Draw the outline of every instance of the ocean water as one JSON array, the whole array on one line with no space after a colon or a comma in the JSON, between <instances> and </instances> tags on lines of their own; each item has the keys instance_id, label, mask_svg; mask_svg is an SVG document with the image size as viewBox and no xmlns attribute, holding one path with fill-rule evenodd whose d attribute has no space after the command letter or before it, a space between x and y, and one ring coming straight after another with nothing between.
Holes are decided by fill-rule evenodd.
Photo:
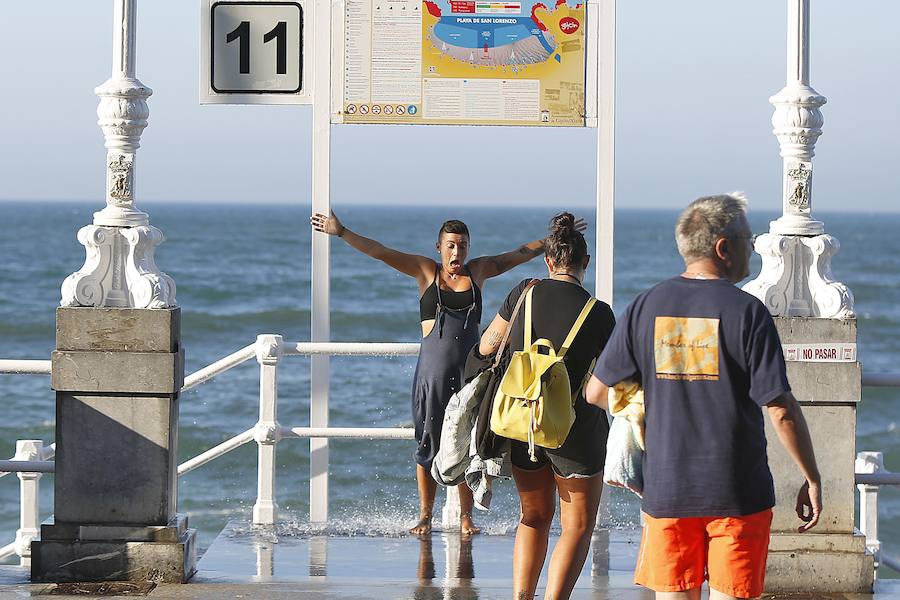
<instances>
[{"instance_id":1,"label":"ocean water","mask_svg":"<svg viewBox=\"0 0 900 600\"><path fill-rule=\"evenodd\" d=\"M254 341L259 333L279 333L288 341L308 341L310 313L310 233L308 206L155 204L143 207L169 239L156 250L157 264L177 281L188 374ZM48 359L54 345L54 313L62 280L83 265L84 252L74 236L100 206L85 203L0 203L0 218L6 232L0 243L0 358ZM900 214L820 214L830 232L841 241L842 249L833 262L834 274L853 289L859 318L859 351L865 370L897 371L900 339ZM331 441L331 532L350 534L402 535L417 515L411 441ZM446 218L465 219L472 233L472 256L498 253L543 236L550 216L563 208L346 206L335 207L348 227L405 251L433 255L436 231ZM332 338L338 341L414 342L419 339L417 291L414 281L334 240L332 244ZM409 395L414 358L332 358L331 379L331 424L337 426L411 426ZM254 425L258 412L258 368L253 360L181 396L179 458L184 461ZM256 492L256 447L250 443L181 478L179 493L180 510L189 514L205 548L230 518L249 519ZM619 313L636 293L681 269L671 233L676 212L617 210L614 310ZM49 443L54 439L54 396L47 377L0 375L3 407L0 423L0 458L13 456L16 439L37 438ZM883 450L888 468L900 471L900 390L866 388L858 419L857 450ZM309 442L288 438L278 445L277 498L289 529L301 534L307 531ZM309 423L309 359L289 356L279 368L279 422L301 427ZM512 482L498 484L491 512L476 517L489 534L512 532L518 513ZM546 274L542 261L535 260L485 284L485 326L511 287L523 278ZM11 541L18 526L18 481L10 476L0 479L0 547ZM900 551L900 491L886 488L881 496L881 531L888 550ZM638 522L638 505L628 493L613 490L604 518L613 527L632 527ZM42 478L42 516L52 512L52 475ZM764 232L773 214L752 213L753 231ZM750 272L758 273L760 260L755 258ZM593 290L592 272L585 284Z\"/></svg>"}]
</instances>

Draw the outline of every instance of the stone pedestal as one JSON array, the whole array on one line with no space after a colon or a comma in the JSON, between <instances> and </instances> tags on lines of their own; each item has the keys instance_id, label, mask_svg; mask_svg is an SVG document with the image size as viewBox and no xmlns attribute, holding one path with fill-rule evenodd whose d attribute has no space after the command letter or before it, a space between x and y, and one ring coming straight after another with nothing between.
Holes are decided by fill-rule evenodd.
<instances>
[{"instance_id":1,"label":"stone pedestal","mask_svg":"<svg viewBox=\"0 0 900 600\"><path fill-rule=\"evenodd\" d=\"M183 381L183 352L180 346L180 309L59 308L57 314L57 348L52 357L52 386L56 391L56 462L54 519L41 527L41 539L33 545L32 578L37 581L86 581L147 580L184 583L194 573L196 560L195 531L187 527L187 518L176 514L178 397Z\"/></svg>"},{"instance_id":2,"label":"stone pedestal","mask_svg":"<svg viewBox=\"0 0 900 600\"><path fill-rule=\"evenodd\" d=\"M857 327L854 318L845 320L798 317L776 317L775 321L785 350L788 377L795 396L800 402L810 430L822 478L823 513L817 527L807 533L797 535L797 528L801 523L795 512L796 495L804 480L794 463L782 446L766 417L770 465L775 481L777 503L774 514L766 581L766 592L871 593L874 577L874 557L865 550L865 538L854 529L856 408L861 396L861 368L856 356Z\"/></svg>"}]
</instances>

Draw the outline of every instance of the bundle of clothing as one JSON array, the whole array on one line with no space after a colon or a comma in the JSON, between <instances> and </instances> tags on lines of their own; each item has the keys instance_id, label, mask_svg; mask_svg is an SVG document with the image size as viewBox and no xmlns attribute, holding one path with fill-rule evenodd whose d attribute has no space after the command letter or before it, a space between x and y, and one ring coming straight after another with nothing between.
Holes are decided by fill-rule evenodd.
<instances>
[{"instance_id":1,"label":"bundle of clothing","mask_svg":"<svg viewBox=\"0 0 900 600\"><path fill-rule=\"evenodd\" d=\"M609 413L614 417L607 441L607 452L604 467L604 482L612 486L622 487L631 491L641 498L643 490L642 462L645 448L644 439L644 393L639 383L629 380L618 383L609 390L608 401Z\"/></svg>"},{"instance_id":2,"label":"bundle of clothing","mask_svg":"<svg viewBox=\"0 0 900 600\"><path fill-rule=\"evenodd\" d=\"M452 395L445 410L439 449L432 464L431 474L438 483L448 486L454 486L465 482L473 492L475 508L488 511L491 502L493 481L498 478L511 479L511 462L509 456L509 441L491 432L490 423L492 402L505 369L505 364L494 365L490 358L479 356L477 344L468 355L465 371L466 384L457 392Z\"/></svg>"}]
</instances>

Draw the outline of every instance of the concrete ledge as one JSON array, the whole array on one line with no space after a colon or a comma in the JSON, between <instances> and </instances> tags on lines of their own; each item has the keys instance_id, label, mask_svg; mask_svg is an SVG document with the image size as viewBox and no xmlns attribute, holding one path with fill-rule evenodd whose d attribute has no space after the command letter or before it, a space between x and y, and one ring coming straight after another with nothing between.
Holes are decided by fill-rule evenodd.
<instances>
[{"instance_id":1,"label":"concrete ledge","mask_svg":"<svg viewBox=\"0 0 900 600\"><path fill-rule=\"evenodd\" d=\"M857 319L847 319L843 320L808 317L775 317L775 322L782 344L794 344L828 342L837 343L857 343Z\"/></svg>"},{"instance_id":2,"label":"concrete ledge","mask_svg":"<svg viewBox=\"0 0 900 600\"><path fill-rule=\"evenodd\" d=\"M100 308L81 307L66 308L59 307L57 311L56 349L61 350L87 350L173 353L177 351L180 332L180 308L160 309Z\"/></svg>"},{"instance_id":3,"label":"concrete ledge","mask_svg":"<svg viewBox=\"0 0 900 600\"><path fill-rule=\"evenodd\" d=\"M765 593L872 593L874 580L874 557L870 554L854 552L794 550L770 550L767 564Z\"/></svg>"},{"instance_id":4,"label":"concrete ledge","mask_svg":"<svg viewBox=\"0 0 900 600\"><path fill-rule=\"evenodd\" d=\"M794 395L798 401L816 403L824 402L831 403L858 403L861 398L861 366L859 362L836 362L832 363L822 362L787 362L787 376Z\"/></svg>"},{"instance_id":5,"label":"concrete ledge","mask_svg":"<svg viewBox=\"0 0 900 600\"><path fill-rule=\"evenodd\" d=\"M170 583L186 583L196 571L196 530L187 529L177 543L109 541L84 542L80 541L43 540L32 542L32 581L40 582L152 581Z\"/></svg>"},{"instance_id":6,"label":"concrete ledge","mask_svg":"<svg viewBox=\"0 0 900 600\"><path fill-rule=\"evenodd\" d=\"M54 523L52 518L41 525L40 539L47 541L109 541L177 543L188 529L188 519L186 515L178 514L167 526L122 526L99 524L92 525L88 524Z\"/></svg>"},{"instance_id":7,"label":"concrete ledge","mask_svg":"<svg viewBox=\"0 0 900 600\"><path fill-rule=\"evenodd\" d=\"M769 552L802 552L806 551L819 552L852 553L866 553L866 543L865 536L858 534L807 534L773 533L770 539Z\"/></svg>"},{"instance_id":8,"label":"concrete ledge","mask_svg":"<svg viewBox=\"0 0 900 600\"><path fill-rule=\"evenodd\" d=\"M184 361L183 350L173 353L148 352L78 351L53 351L51 358L51 388L57 391L70 392L95 392L141 394L178 394L183 386L184 374Z\"/></svg>"}]
</instances>

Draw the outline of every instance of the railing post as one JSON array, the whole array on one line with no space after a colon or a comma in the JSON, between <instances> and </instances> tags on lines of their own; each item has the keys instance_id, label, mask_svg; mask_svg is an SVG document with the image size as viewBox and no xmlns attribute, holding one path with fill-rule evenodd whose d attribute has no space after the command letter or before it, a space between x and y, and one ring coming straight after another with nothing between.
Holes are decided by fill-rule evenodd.
<instances>
[{"instance_id":1,"label":"railing post","mask_svg":"<svg viewBox=\"0 0 900 600\"><path fill-rule=\"evenodd\" d=\"M20 559L20 565L24 567L31 567L31 543L39 534L39 481L42 476L42 473L29 473L21 472L17 474L20 481L20 527L17 531L15 543L16 552ZM43 460L43 442L39 440L18 440L16 444L16 452L14 460L31 461Z\"/></svg>"},{"instance_id":2,"label":"railing post","mask_svg":"<svg viewBox=\"0 0 900 600\"><path fill-rule=\"evenodd\" d=\"M276 521L278 508L275 499L275 490L276 446L281 437L279 425L277 421L277 367L282 354L282 335L259 335L256 344L256 358L260 365L260 397L259 420L255 428L254 438L258 445L258 483L257 500L253 509L253 524L272 525Z\"/></svg>"},{"instance_id":3,"label":"railing post","mask_svg":"<svg viewBox=\"0 0 900 600\"><path fill-rule=\"evenodd\" d=\"M880 555L881 543L878 537L878 499L879 485L857 484L860 500L860 531L866 536L866 547L875 556L875 567L878 568L880 561ZM883 452L858 452L855 464L855 472L860 473L875 473L884 471Z\"/></svg>"},{"instance_id":4,"label":"railing post","mask_svg":"<svg viewBox=\"0 0 900 600\"><path fill-rule=\"evenodd\" d=\"M444 531L458 530L460 526L461 511L459 499L458 486L448 486L446 489L446 500L442 510L442 527ZM464 482L462 485L466 485Z\"/></svg>"}]
</instances>

